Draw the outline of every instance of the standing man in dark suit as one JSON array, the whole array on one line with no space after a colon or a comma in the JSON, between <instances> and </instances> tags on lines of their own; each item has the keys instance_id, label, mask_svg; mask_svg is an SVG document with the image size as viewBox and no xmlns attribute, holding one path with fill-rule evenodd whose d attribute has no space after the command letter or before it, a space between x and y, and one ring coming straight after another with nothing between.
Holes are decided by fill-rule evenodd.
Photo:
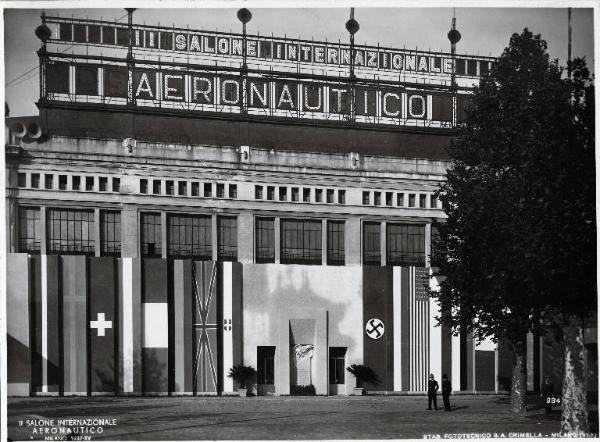
<instances>
[{"instance_id":1,"label":"standing man in dark suit","mask_svg":"<svg viewBox=\"0 0 600 442\"><path fill-rule=\"evenodd\" d=\"M433 404L436 411L437 409L437 391L439 388L439 386L437 382L434 378L434 377L433 373L429 375L428 388L428 406L427 410L432 410L431 405L433 401Z\"/></svg>"},{"instance_id":2,"label":"standing man in dark suit","mask_svg":"<svg viewBox=\"0 0 600 442\"><path fill-rule=\"evenodd\" d=\"M444 409L447 411L451 411L451 405L450 407L449 397L450 395L452 390L451 383L448 378L446 374L443 374L442 379L442 394L444 405Z\"/></svg>"}]
</instances>

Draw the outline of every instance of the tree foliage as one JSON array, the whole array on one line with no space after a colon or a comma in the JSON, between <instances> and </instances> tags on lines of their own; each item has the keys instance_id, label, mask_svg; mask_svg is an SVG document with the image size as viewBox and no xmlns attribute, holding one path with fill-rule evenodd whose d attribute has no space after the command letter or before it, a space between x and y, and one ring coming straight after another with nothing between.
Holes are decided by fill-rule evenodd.
<instances>
[{"instance_id":1,"label":"tree foliage","mask_svg":"<svg viewBox=\"0 0 600 442\"><path fill-rule=\"evenodd\" d=\"M593 94L584 60L573 62L573 81L568 81L557 62L549 59L545 41L525 29L521 34L513 34L509 44L487 75L483 77L470 98L466 111L467 118L449 147L452 164L438 194L448 218L438 226L439 237L434 246L436 255L446 257L439 260L439 275L444 275L439 292L431 294L445 307L452 307L454 314L439 318L457 330L472 330L479 337L504 337L513 342L521 341L525 334L557 321L563 312L583 314L595 308L595 206L593 115Z\"/></svg>"}]
</instances>

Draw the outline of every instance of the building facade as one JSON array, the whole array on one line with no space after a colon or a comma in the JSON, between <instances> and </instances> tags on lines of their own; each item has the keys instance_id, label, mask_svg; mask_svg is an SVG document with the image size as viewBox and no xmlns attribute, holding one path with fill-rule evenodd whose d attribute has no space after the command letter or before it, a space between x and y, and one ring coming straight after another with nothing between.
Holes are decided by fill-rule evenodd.
<instances>
[{"instance_id":1,"label":"building facade","mask_svg":"<svg viewBox=\"0 0 600 442\"><path fill-rule=\"evenodd\" d=\"M476 343L470 335L454 336L436 322L441 310L426 292L437 284L430 278L432 225L446 216L434 194L450 165L445 149L460 118L463 94L493 60L468 56L454 58L458 95L449 82L453 59L447 54L413 53L361 47L355 59L357 79L338 77L348 70L343 46L242 36L42 16L50 35L41 48L39 117L7 119L7 239L8 395L53 394L232 394L237 386L227 375L232 365L243 364L257 368L256 393L289 395L299 386L313 385L319 395L351 394L356 380L344 369L351 364L367 364L382 381L368 389L383 392L425 392L428 373L449 375L455 391L504 391L510 379L511 351L492 342ZM560 381L560 370L550 373L553 358L561 357L558 347L530 335L528 387L538 389L543 372ZM92 54L94 47L115 50L116 57ZM166 51L173 57L169 64L151 57ZM68 57L58 50L67 43L76 49ZM320 62L324 73L313 73ZM406 78L398 84L398 71Z\"/></svg>"}]
</instances>

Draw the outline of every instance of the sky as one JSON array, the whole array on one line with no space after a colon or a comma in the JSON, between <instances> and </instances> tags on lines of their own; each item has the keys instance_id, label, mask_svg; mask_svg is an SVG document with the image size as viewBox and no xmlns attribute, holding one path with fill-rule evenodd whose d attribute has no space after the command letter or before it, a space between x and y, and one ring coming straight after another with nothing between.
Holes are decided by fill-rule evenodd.
<instances>
[{"instance_id":1,"label":"sky","mask_svg":"<svg viewBox=\"0 0 600 442\"><path fill-rule=\"evenodd\" d=\"M522 31L526 27L546 40L551 58L558 58L562 65L566 62L568 34L567 8L478 8L456 7L457 28L463 36L457 47L457 53L464 54L498 56L508 44L511 34ZM360 29L355 38L357 43L400 48L404 47L449 52L449 43L446 35L451 25L453 8L441 8L364 7L355 9L355 19L360 23ZM11 110L10 116L34 115L38 113L35 104L39 94L37 51L41 45L33 32L40 23L41 9L5 9L4 14L4 31L6 98ZM349 40L345 25L349 17L350 7L310 8L268 8L250 7L253 17L247 27L248 32L323 41ZM241 25L236 16L237 7L213 9L164 9L140 8L134 12L134 23L171 26L224 31L241 32ZM585 56L589 67L594 65L593 8L572 8L572 53L574 57ZM46 10L46 14L110 20L121 18L120 22L126 23L126 12L122 9L98 9L76 9Z\"/></svg>"}]
</instances>

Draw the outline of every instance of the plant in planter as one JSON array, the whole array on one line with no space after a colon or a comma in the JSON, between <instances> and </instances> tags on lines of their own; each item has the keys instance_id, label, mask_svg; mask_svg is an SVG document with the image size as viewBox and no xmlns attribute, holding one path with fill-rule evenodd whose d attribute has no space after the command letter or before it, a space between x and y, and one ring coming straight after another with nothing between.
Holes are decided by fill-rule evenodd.
<instances>
[{"instance_id":1,"label":"plant in planter","mask_svg":"<svg viewBox=\"0 0 600 442\"><path fill-rule=\"evenodd\" d=\"M252 379L256 376L256 371L253 367L240 364L241 365L236 365L231 368L228 373L228 377L232 378L239 385L238 392L241 397L247 397L247 391L251 384Z\"/></svg>"},{"instance_id":2,"label":"plant in planter","mask_svg":"<svg viewBox=\"0 0 600 442\"><path fill-rule=\"evenodd\" d=\"M354 395L363 395L365 383L366 384L376 385L381 383L376 373L370 368L364 365L360 364L352 364L345 369L356 378L356 386L354 389Z\"/></svg>"}]
</instances>

